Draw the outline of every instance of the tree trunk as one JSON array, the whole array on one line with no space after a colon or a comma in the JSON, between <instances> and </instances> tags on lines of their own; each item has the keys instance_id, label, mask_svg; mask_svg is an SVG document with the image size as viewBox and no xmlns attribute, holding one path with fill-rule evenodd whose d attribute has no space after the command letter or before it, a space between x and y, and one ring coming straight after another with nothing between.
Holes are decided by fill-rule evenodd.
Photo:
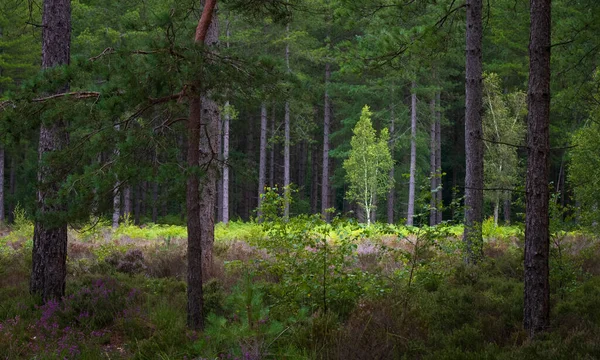
<instances>
[{"instance_id":1,"label":"tree trunk","mask_svg":"<svg viewBox=\"0 0 600 360\"><path fill-rule=\"evenodd\" d=\"M436 224L442 223L443 219L443 215L442 180L441 152L441 95L439 91L436 94L436 174L437 186L438 190L436 193L437 219Z\"/></svg>"},{"instance_id":2,"label":"tree trunk","mask_svg":"<svg viewBox=\"0 0 600 360\"><path fill-rule=\"evenodd\" d=\"M312 214L316 214L318 209L319 179L319 165L318 167L319 159L319 150L317 144L312 144L311 157L311 193L310 197L311 211Z\"/></svg>"},{"instance_id":3,"label":"tree trunk","mask_svg":"<svg viewBox=\"0 0 600 360\"><path fill-rule=\"evenodd\" d=\"M290 107L289 100L286 100L285 105L284 125L285 129L284 152L284 199L284 218L287 219L289 218L290 206L290 196L291 196L289 187L290 185ZM286 60L287 72L291 73L289 57L290 55L289 40L286 44L286 48L285 57ZM289 37L289 23L286 29L286 33Z\"/></svg>"},{"instance_id":4,"label":"tree trunk","mask_svg":"<svg viewBox=\"0 0 600 360\"><path fill-rule=\"evenodd\" d=\"M276 113L276 109L274 104L273 104L271 120L271 130L270 153L269 176L269 187L273 188L275 186L275 182L274 178L275 174L275 143Z\"/></svg>"},{"instance_id":5,"label":"tree trunk","mask_svg":"<svg viewBox=\"0 0 600 360\"><path fill-rule=\"evenodd\" d=\"M229 148L230 126L230 116L228 111L225 115L223 127L223 161L222 198L221 202L222 210L222 216L221 220L226 225L229 221L229 163L228 165L229 158ZM229 102L226 102L226 108L229 107Z\"/></svg>"},{"instance_id":6,"label":"tree trunk","mask_svg":"<svg viewBox=\"0 0 600 360\"><path fill-rule=\"evenodd\" d=\"M196 330L202 330L204 326L203 295L202 252L202 232L203 228L200 205L199 177L200 153L201 107L201 98L197 95L198 87L193 87L188 95L189 105L189 116L187 124L188 140L188 154L187 159L189 170L186 193L188 242L187 251L188 266L187 277L188 282L187 295L187 322L189 327ZM195 39L195 44L203 44L205 40L207 31L213 19L213 11L216 5L216 0L207 0L203 10L202 15L196 30ZM200 79L193 79L198 83Z\"/></svg>"},{"instance_id":7,"label":"tree trunk","mask_svg":"<svg viewBox=\"0 0 600 360\"><path fill-rule=\"evenodd\" d=\"M140 225L142 196L142 188L141 184L137 184L135 188L135 192L134 203L135 203L134 210L134 224L136 225Z\"/></svg>"},{"instance_id":8,"label":"tree trunk","mask_svg":"<svg viewBox=\"0 0 600 360\"><path fill-rule=\"evenodd\" d=\"M499 193L498 195L497 193L496 198L494 201L494 215L493 213L494 219L494 224L496 228L498 225L499 216L500 198Z\"/></svg>"},{"instance_id":9,"label":"tree trunk","mask_svg":"<svg viewBox=\"0 0 600 360\"><path fill-rule=\"evenodd\" d=\"M430 102L430 108L432 115L432 119L430 129L430 188L431 192L430 209L430 214L429 225L433 226L437 224L437 176L436 159L437 155L436 146L437 142L436 135L436 109L435 98L432 98Z\"/></svg>"},{"instance_id":10,"label":"tree trunk","mask_svg":"<svg viewBox=\"0 0 600 360\"><path fill-rule=\"evenodd\" d=\"M511 193L510 191L506 191L505 196L503 209L504 215L504 224L506 225L510 225L511 219Z\"/></svg>"},{"instance_id":11,"label":"tree trunk","mask_svg":"<svg viewBox=\"0 0 600 360\"><path fill-rule=\"evenodd\" d=\"M5 167L5 151L4 146L0 145L0 225L5 225L5 200L4 181L5 173L4 169Z\"/></svg>"},{"instance_id":12,"label":"tree trunk","mask_svg":"<svg viewBox=\"0 0 600 360\"><path fill-rule=\"evenodd\" d=\"M202 246L202 274L205 280L212 278L214 233L215 216L214 209L217 195L216 186L217 180L219 176L218 161L219 153L218 154L217 141L219 136L218 123L220 119L219 108L216 102L210 98L210 94L203 94L201 103L202 109L201 118L202 122L200 134L200 153L199 164L205 175L200 180L200 215ZM218 19L216 13L213 13L212 20L205 38L205 45L210 47L217 46L219 35Z\"/></svg>"},{"instance_id":13,"label":"tree trunk","mask_svg":"<svg viewBox=\"0 0 600 360\"><path fill-rule=\"evenodd\" d=\"M531 0L530 16L531 20L529 53L530 59L530 70L528 90L528 131L527 136L528 160L526 186L526 211L524 277L524 326L529 336L533 337L548 328L550 311L549 280L549 194L548 186L549 176L549 149L550 83L551 31L551 0Z\"/></svg>"},{"instance_id":14,"label":"tree trunk","mask_svg":"<svg viewBox=\"0 0 600 360\"><path fill-rule=\"evenodd\" d=\"M118 228L119 224L119 220L121 215L121 194L120 190L121 186L121 182L119 180L117 175L115 185L113 191L113 207L112 224L112 228L114 229ZM120 154L118 147L113 150L114 158L118 158ZM120 130L120 124L115 125L115 130L118 131Z\"/></svg>"},{"instance_id":15,"label":"tree trunk","mask_svg":"<svg viewBox=\"0 0 600 360\"><path fill-rule=\"evenodd\" d=\"M262 201L262 195L264 194L266 183L266 173L267 151L267 107L265 101L261 105L261 114L260 137L259 164L258 196L258 208L260 208ZM257 216L260 220L262 217L262 213L259 209Z\"/></svg>"},{"instance_id":16,"label":"tree trunk","mask_svg":"<svg viewBox=\"0 0 600 360\"><path fill-rule=\"evenodd\" d=\"M390 107L390 124L389 128L390 138L390 151L392 158L394 158L395 148L394 132L395 130L395 104L393 103L394 99L392 99L392 104ZM394 208L395 186L392 186L388 194L387 205L387 220L389 224L394 224ZM389 177L391 182L393 183L395 179L394 166L392 166L389 172ZM394 97L394 92L392 88L392 97Z\"/></svg>"},{"instance_id":17,"label":"tree trunk","mask_svg":"<svg viewBox=\"0 0 600 360\"><path fill-rule=\"evenodd\" d=\"M124 201L123 208L123 213L124 217L129 218L131 217L132 209L131 187L132 186L128 185L124 188L123 195L123 203Z\"/></svg>"},{"instance_id":18,"label":"tree trunk","mask_svg":"<svg viewBox=\"0 0 600 360\"><path fill-rule=\"evenodd\" d=\"M14 222L14 216L15 202L14 197L16 190L16 173L17 161L16 154L14 154L10 157L11 159L10 163L9 186L9 194L11 198L9 205L9 212L8 216L11 223Z\"/></svg>"},{"instance_id":19,"label":"tree trunk","mask_svg":"<svg viewBox=\"0 0 600 360\"><path fill-rule=\"evenodd\" d=\"M329 154L330 146L329 141L331 121L331 108L328 88L331 74L331 67L329 63L325 63L325 84L324 107L324 120L323 143L322 173L321 190L321 212L323 217L328 221L328 215L326 211L330 206L329 191L330 186L329 183Z\"/></svg>"},{"instance_id":20,"label":"tree trunk","mask_svg":"<svg viewBox=\"0 0 600 360\"><path fill-rule=\"evenodd\" d=\"M483 107L482 102L482 0L467 0L466 58L466 89L465 142L466 164L465 187L465 227L463 240L466 248L465 262L474 263L482 256L482 235L481 231L483 200L483 167L482 118Z\"/></svg>"},{"instance_id":21,"label":"tree trunk","mask_svg":"<svg viewBox=\"0 0 600 360\"><path fill-rule=\"evenodd\" d=\"M67 224L62 220L49 221L65 211L65 207L59 204L52 204L52 200L57 197L62 179L66 174L60 174L45 163L46 156L56 151L60 151L68 142L68 135L65 128L66 119L59 118L52 124L42 124L40 130L39 145L38 152L39 156L37 205L40 215L35 223L34 230L30 292L41 297L45 302L51 299L60 299L65 293L67 242ZM45 0L43 4L42 29L42 68L46 69L70 63L71 12L70 0ZM58 89L58 93L67 92L69 87L67 83Z\"/></svg>"},{"instance_id":22,"label":"tree trunk","mask_svg":"<svg viewBox=\"0 0 600 360\"><path fill-rule=\"evenodd\" d=\"M410 164L409 187L408 207L407 214L407 220L406 224L409 226L413 225L415 194L416 156L416 141L417 119L417 106L416 83L414 80L412 83L411 106L411 143Z\"/></svg>"}]
</instances>

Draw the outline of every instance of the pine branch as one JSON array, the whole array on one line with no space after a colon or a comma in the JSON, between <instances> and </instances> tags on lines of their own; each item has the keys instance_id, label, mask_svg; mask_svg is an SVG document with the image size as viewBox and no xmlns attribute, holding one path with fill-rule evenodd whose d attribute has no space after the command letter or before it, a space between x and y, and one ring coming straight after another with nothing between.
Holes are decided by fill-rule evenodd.
<instances>
[{"instance_id":1,"label":"pine branch","mask_svg":"<svg viewBox=\"0 0 600 360\"><path fill-rule=\"evenodd\" d=\"M36 102L43 102L49 100L63 97L67 96L71 96L75 99L97 98L101 96L99 92L85 91L81 91L79 92L71 92L55 94L50 96L40 98L36 98L31 101Z\"/></svg>"}]
</instances>

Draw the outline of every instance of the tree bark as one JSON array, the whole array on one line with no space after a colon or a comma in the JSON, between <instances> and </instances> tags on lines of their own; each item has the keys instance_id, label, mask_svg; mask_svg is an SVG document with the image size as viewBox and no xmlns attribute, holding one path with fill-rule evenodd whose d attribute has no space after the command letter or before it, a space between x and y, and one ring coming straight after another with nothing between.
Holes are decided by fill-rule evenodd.
<instances>
[{"instance_id":1,"label":"tree bark","mask_svg":"<svg viewBox=\"0 0 600 360\"><path fill-rule=\"evenodd\" d=\"M0 145L0 225L5 225L5 197L4 184L5 170L4 172L5 166L5 151L4 146Z\"/></svg>"},{"instance_id":2,"label":"tree bark","mask_svg":"<svg viewBox=\"0 0 600 360\"><path fill-rule=\"evenodd\" d=\"M289 218L290 208L290 169L290 107L289 100L286 100L285 105L284 124L285 130L284 137L285 135L284 146L284 194L284 218L287 219ZM285 57L286 60L287 72L291 73L289 57L290 53L289 44L289 40L286 44ZM289 37L289 23L286 28L286 32Z\"/></svg>"},{"instance_id":3,"label":"tree bark","mask_svg":"<svg viewBox=\"0 0 600 360\"><path fill-rule=\"evenodd\" d=\"M221 202L222 212L222 216L221 220L226 225L229 221L229 167L228 163L229 159L229 148L230 126L230 117L229 113L226 113L224 118L223 131L223 155L222 194L221 192L222 198ZM229 102L226 102L226 109L229 105Z\"/></svg>"},{"instance_id":4,"label":"tree bark","mask_svg":"<svg viewBox=\"0 0 600 360\"><path fill-rule=\"evenodd\" d=\"M317 144L312 144L311 155L311 193L310 197L311 211L312 214L316 214L318 210L319 178L319 150Z\"/></svg>"},{"instance_id":5,"label":"tree bark","mask_svg":"<svg viewBox=\"0 0 600 360\"><path fill-rule=\"evenodd\" d=\"M437 154L436 147L437 143L436 134L436 101L433 97L430 102L430 108L432 115L432 119L430 129L430 188L431 192L430 209L430 214L429 225L433 226L437 224L437 173L436 162Z\"/></svg>"},{"instance_id":6,"label":"tree bark","mask_svg":"<svg viewBox=\"0 0 600 360\"><path fill-rule=\"evenodd\" d=\"M216 187L219 171L218 165L219 155L217 144L219 134L218 127L218 123L220 119L219 107L215 101L211 99L210 94L203 94L201 104L202 108L200 138L200 155L199 164L205 175L200 180L200 215L202 246L202 274L205 280L212 278L215 215L214 211L217 194ZM213 47L217 46L219 38L219 28L217 14L213 13L211 22L204 42L206 46Z\"/></svg>"},{"instance_id":7,"label":"tree bark","mask_svg":"<svg viewBox=\"0 0 600 360\"><path fill-rule=\"evenodd\" d=\"M260 207L262 203L262 195L264 194L266 183L266 173L267 151L267 107L265 101L261 105L261 114L260 137L259 164L258 196L258 206L259 210L257 215L260 220L262 217L262 212L260 211Z\"/></svg>"},{"instance_id":8,"label":"tree bark","mask_svg":"<svg viewBox=\"0 0 600 360\"><path fill-rule=\"evenodd\" d=\"M326 211L330 206L329 191L330 186L329 183L329 154L330 146L329 141L331 121L331 108L328 88L331 74L331 67L329 63L325 63L325 83L324 106L324 119L323 142L322 172L321 191L321 215L328 221L328 215Z\"/></svg>"},{"instance_id":9,"label":"tree bark","mask_svg":"<svg viewBox=\"0 0 600 360\"><path fill-rule=\"evenodd\" d=\"M411 107L411 143L410 164L409 187L408 207L407 214L407 220L406 224L409 226L413 225L415 194L416 156L416 141L417 119L417 106L416 83L415 81L412 82Z\"/></svg>"},{"instance_id":10,"label":"tree bark","mask_svg":"<svg viewBox=\"0 0 600 360\"><path fill-rule=\"evenodd\" d=\"M436 200L437 212L436 210L437 217L436 224L442 223L443 219L443 215L442 180L441 152L441 95L439 91L436 94L436 177L437 183L436 183L438 190L436 194L437 199Z\"/></svg>"},{"instance_id":11,"label":"tree bark","mask_svg":"<svg viewBox=\"0 0 600 360\"><path fill-rule=\"evenodd\" d=\"M9 205L9 212L8 216L10 223L14 222L14 216L15 202L14 197L16 190L16 180L17 162L16 153L9 157L11 159L10 163L9 186L9 194L11 198Z\"/></svg>"},{"instance_id":12,"label":"tree bark","mask_svg":"<svg viewBox=\"0 0 600 360\"><path fill-rule=\"evenodd\" d=\"M276 113L276 109L274 104L273 104L271 120L271 132L270 134L271 138L270 145L270 152L269 175L269 187L273 188L275 186L275 182L274 178L275 174L275 148L276 144L275 143Z\"/></svg>"},{"instance_id":13,"label":"tree bark","mask_svg":"<svg viewBox=\"0 0 600 360\"><path fill-rule=\"evenodd\" d=\"M466 59L466 88L465 141L466 163L465 190L465 227L463 240L466 248L465 261L469 263L475 263L482 255L482 240L481 225L483 218L482 212L483 204L483 166L482 117L483 108L482 103L482 0L467 0Z\"/></svg>"},{"instance_id":14,"label":"tree bark","mask_svg":"<svg viewBox=\"0 0 600 360\"><path fill-rule=\"evenodd\" d=\"M510 225L511 219L511 192L506 190L505 194L503 210L504 216L504 224L506 225Z\"/></svg>"},{"instance_id":15,"label":"tree bark","mask_svg":"<svg viewBox=\"0 0 600 360\"><path fill-rule=\"evenodd\" d=\"M531 19L529 52L530 60L530 71L528 89L528 130L527 137L528 155L526 187L526 211L524 277L524 327L531 338L548 328L550 311L549 280L549 166L550 79L551 35L551 0L531 0L530 13Z\"/></svg>"},{"instance_id":16,"label":"tree bark","mask_svg":"<svg viewBox=\"0 0 600 360\"><path fill-rule=\"evenodd\" d=\"M187 295L187 322L189 327L196 330L202 330L204 326L203 293L202 255L202 232L203 226L201 216L199 187L200 183L199 175L200 157L201 104L201 97L197 95L198 87L194 85L188 97L189 103L189 115L187 124L188 140L188 154L187 159L189 170L187 182L186 197L188 242L187 251L188 265L187 278L188 282ZM200 46L204 43L208 29L213 19L213 11L216 5L216 0L207 0L204 7L195 35L195 43ZM200 79L194 79L197 85Z\"/></svg>"},{"instance_id":17,"label":"tree bark","mask_svg":"<svg viewBox=\"0 0 600 360\"><path fill-rule=\"evenodd\" d=\"M394 156L395 144L394 138L395 124L395 105L393 102L394 100L392 99L392 104L390 107L390 124L389 128L390 138L390 152L393 160ZM388 194L387 205L387 220L389 224L394 224L394 215L395 187L393 186L390 190ZM389 172L390 181L394 182L395 176L393 165ZM392 90L392 97L394 96L393 88Z\"/></svg>"},{"instance_id":18,"label":"tree bark","mask_svg":"<svg viewBox=\"0 0 600 360\"><path fill-rule=\"evenodd\" d=\"M121 186L121 182L119 180L117 175L115 185L113 191L113 207L112 224L112 228L115 229L119 227L119 221L121 214L121 194L120 190ZM113 150L115 158L118 158L120 154L118 147ZM120 130L120 125L115 125L115 130L118 131Z\"/></svg>"},{"instance_id":19,"label":"tree bark","mask_svg":"<svg viewBox=\"0 0 600 360\"><path fill-rule=\"evenodd\" d=\"M124 201L123 208L123 215L127 218L131 218L132 208L131 185L127 185L124 189L123 194L123 203Z\"/></svg>"},{"instance_id":20,"label":"tree bark","mask_svg":"<svg viewBox=\"0 0 600 360\"><path fill-rule=\"evenodd\" d=\"M65 174L59 174L50 166L46 163L47 155L60 150L68 143L68 135L65 129L66 119L59 118L52 124L42 124L40 128L39 146L38 191L37 195L39 216L35 223L34 230L30 292L41 297L44 302L53 299L60 299L65 293L67 242L67 224L59 215L65 211L64 206L51 203L58 195L59 189L62 178ZM70 60L71 14L70 0L45 0L43 4L42 29L42 70L62 65L68 65ZM57 93L68 91L68 84L63 84Z\"/></svg>"}]
</instances>

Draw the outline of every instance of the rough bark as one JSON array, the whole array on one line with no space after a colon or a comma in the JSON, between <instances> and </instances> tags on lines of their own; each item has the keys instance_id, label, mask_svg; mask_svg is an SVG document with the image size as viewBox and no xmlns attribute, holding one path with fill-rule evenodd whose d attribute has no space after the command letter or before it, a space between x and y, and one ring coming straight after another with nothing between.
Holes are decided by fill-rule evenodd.
<instances>
[{"instance_id":1,"label":"rough bark","mask_svg":"<svg viewBox=\"0 0 600 360\"><path fill-rule=\"evenodd\" d=\"M261 113L260 136L259 161L258 195L258 208L260 208L262 201L262 196L265 192L266 180L266 173L267 151L267 107L265 101L261 105ZM262 216L262 213L259 209L258 215L259 220Z\"/></svg>"},{"instance_id":2,"label":"rough bark","mask_svg":"<svg viewBox=\"0 0 600 360\"><path fill-rule=\"evenodd\" d=\"M465 260L469 263L475 263L482 256L482 235L481 231L483 200L483 165L482 116L483 109L482 102L482 0L467 0L466 59L466 88L465 141L466 164L465 187L465 227L463 240L465 244L466 253Z\"/></svg>"},{"instance_id":3,"label":"rough bark","mask_svg":"<svg viewBox=\"0 0 600 360\"><path fill-rule=\"evenodd\" d=\"M124 188L123 193L123 214L126 218L131 216L132 208L132 206L131 187L132 186L128 185Z\"/></svg>"},{"instance_id":4,"label":"rough bark","mask_svg":"<svg viewBox=\"0 0 600 360\"><path fill-rule=\"evenodd\" d=\"M437 186L438 190L436 194L437 215L437 219L436 224L440 224L443 220L443 215L442 180L441 152L441 95L439 91L436 94L436 174Z\"/></svg>"},{"instance_id":5,"label":"rough bark","mask_svg":"<svg viewBox=\"0 0 600 360\"><path fill-rule=\"evenodd\" d=\"M199 165L204 173L200 180L200 214L202 245L202 274L205 279L212 278L214 233L215 216L214 211L217 193L216 186L219 175L218 161L219 157L217 142L219 136L218 125L220 118L219 107L215 101L211 99L210 94L206 94L202 96L201 106L202 106L200 141L199 149L200 153ZM208 46L212 47L217 45L219 37L218 19L215 13L208 29L204 43Z\"/></svg>"},{"instance_id":6,"label":"rough bark","mask_svg":"<svg viewBox=\"0 0 600 360\"><path fill-rule=\"evenodd\" d=\"M229 167L228 163L229 157L229 148L230 126L230 116L227 112L224 117L223 132L223 162L222 185L222 193L221 191L222 198L221 202L222 212L222 216L221 220L226 225L229 221ZM229 107L229 102L226 102L226 107Z\"/></svg>"},{"instance_id":7,"label":"rough bark","mask_svg":"<svg viewBox=\"0 0 600 360\"><path fill-rule=\"evenodd\" d=\"M411 144L410 163L409 186L408 206L407 213L407 219L406 223L409 227L413 225L415 193L415 189L416 185L415 181L416 169L416 141L417 119L417 106L416 83L415 81L412 82L411 107Z\"/></svg>"},{"instance_id":8,"label":"rough bark","mask_svg":"<svg viewBox=\"0 0 600 360\"><path fill-rule=\"evenodd\" d=\"M329 152L330 148L329 141L331 121L331 108L328 88L331 74L331 68L329 63L325 63L325 83L324 106L324 119L323 142L322 170L321 191L321 210L322 216L326 219L328 219L328 215L326 211L330 206L329 191Z\"/></svg>"},{"instance_id":9,"label":"rough bark","mask_svg":"<svg viewBox=\"0 0 600 360\"><path fill-rule=\"evenodd\" d=\"M392 187L388 193L387 206L387 220L389 224L394 224L394 213L395 191L395 187ZM390 143L390 152L393 160L394 156L395 144L394 138L395 124L395 106L393 103L390 108L390 122L389 131L391 140ZM395 176L394 171L393 165L389 172L390 181L394 181ZM393 91L392 94L393 97Z\"/></svg>"},{"instance_id":10,"label":"rough bark","mask_svg":"<svg viewBox=\"0 0 600 360\"><path fill-rule=\"evenodd\" d=\"M430 129L430 189L431 193L430 208L430 214L429 225L433 226L437 224L437 176L436 159L437 155L436 148L437 141L436 136L436 126L435 97L430 102L430 108L432 115L432 119Z\"/></svg>"},{"instance_id":11,"label":"rough bark","mask_svg":"<svg viewBox=\"0 0 600 360\"><path fill-rule=\"evenodd\" d=\"M531 0L530 13L531 19L529 52L530 60L530 71L528 89L528 129L527 138L528 154L526 188L526 200L524 280L524 326L529 336L533 337L548 328L550 311L549 280L549 193L548 185L549 177L549 127L550 105L551 9L551 0Z\"/></svg>"},{"instance_id":12,"label":"rough bark","mask_svg":"<svg viewBox=\"0 0 600 360\"><path fill-rule=\"evenodd\" d=\"M200 150L201 110L202 106L201 99L197 94L198 88L193 86L188 97L189 103L189 115L187 124L188 140L188 154L187 159L189 170L187 182L186 197L188 242L187 251L188 265L187 278L188 282L187 295L187 323L190 328L200 330L204 328L202 258L203 260L202 232L203 226L201 218L199 180ZM200 45L204 43L207 31L213 18L213 11L216 5L216 0L207 0L204 7L195 35L195 42Z\"/></svg>"},{"instance_id":13,"label":"rough bark","mask_svg":"<svg viewBox=\"0 0 600 360\"><path fill-rule=\"evenodd\" d=\"M60 214L65 211L64 206L52 204L52 199L57 197L61 178L61 174L57 174L46 162L48 155L63 148L68 143L68 135L65 130L66 119L57 119L51 124L41 124L38 153L39 157L37 205L40 217L35 222L34 230L30 292L41 297L44 302L53 299L58 299L64 296L65 290L67 243L67 224L60 218ZM42 68L46 69L62 65L69 65L70 59L71 14L70 0L45 0L43 5L42 28ZM58 89L57 93L68 91L68 83Z\"/></svg>"}]
</instances>

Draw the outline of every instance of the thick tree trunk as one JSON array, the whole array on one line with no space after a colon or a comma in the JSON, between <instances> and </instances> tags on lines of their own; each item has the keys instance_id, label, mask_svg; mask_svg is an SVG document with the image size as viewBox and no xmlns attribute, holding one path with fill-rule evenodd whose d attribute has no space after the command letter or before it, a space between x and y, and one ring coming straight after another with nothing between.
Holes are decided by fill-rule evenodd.
<instances>
[{"instance_id":1,"label":"thick tree trunk","mask_svg":"<svg viewBox=\"0 0 600 360\"><path fill-rule=\"evenodd\" d=\"M549 174L549 140L550 94L551 22L551 0L531 0L530 13L531 19L529 52L530 60L530 71L528 91L528 132L527 136L528 156L526 187L526 211L524 277L524 326L529 336L533 337L548 328L550 311L549 280L549 192L548 188Z\"/></svg>"},{"instance_id":2,"label":"thick tree trunk","mask_svg":"<svg viewBox=\"0 0 600 360\"><path fill-rule=\"evenodd\" d=\"M417 106L416 83L415 81L412 82L411 107L411 144L410 163L409 186L408 206L407 215L407 220L406 224L409 226L413 225L415 194L416 182L415 184L416 166L416 141L417 119Z\"/></svg>"},{"instance_id":3,"label":"thick tree trunk","mask_svg":"<svg viewBox=\"0 0 600 360\"><path fill-rule=\"evenodd\" d=\"M274 104L273 104L271 120L271 131L270 135L271 139L270 144L270 152L269 175L269 187L273 188L275 185L275 178L274 180L275 172L275 148L276 144L275 143L276 113L276 109Z\"/></svg>"},{"instance_id":4,"label":"thick tree trunk","mask_svg":"<svg viewBox=\"0 0 600 360\"><path fill-rule=\"evenodd\" d=\"M62 177L67 174L59 174L45 163L47 155L60 150L68 143L68 135L65 129L66 119L59 118L52 124L42 124L40 129L39 146L38 150L39 158L38 181L38 210L40 215L35 223L34 230L30 292L41 297L45 302L51 299L60 299L65 293L67 242L67 224L60 217L60 213L65 211L65 207L58 204L52 204L52 200L57 197ZM46 69L70 63L71 11L70 0L45 0L43 5L42 30L42 68ZM60 88L58 92L68 91L68 83ZM59 220L50 221L58 216Z\"/></svg>"},{"instance_id":5,"label":"thick tree trunk","mask_svg":"<svg viewBox=\"0 0 600 360\"><path fill-rule=\"evenodd\" d=\"M189 327L196 330L202 330L204 326L203 291L203 275L202 271L203 257L203 228L201 212L200 195L199 189L200 185L199 172L200 161L201 115L202 103L201 98L197 95L198 87L192 87L189 94L189 116L187 125L188 139L188 154L187 159L189 170L186 193L188 242L187 251L188 266L187 277L188 282L187 297L187 322ZM216 5L216 0L207 0L195 34L195 44L203 44L209 27L213 18L213 11ZM212 215L212 206L208 210Z\"/></svg>"},{"instance_id":6,"label":"thick tree trunk","mask_svg":"<svg viewBox=\"0 0 600 360\"><path fill-rule=\"evenodd\" d=\"M390 143L390 152L392 156L392 160L394 158L395 148L394 132L395 130L395 106L393 103L390 107L390 122L389 131L391 140ZM388 194L387 205L387 220L389 224L394 224L394 216L395 186L392 186ZM394 170L394 166L392 166L389 172L389 177L391 182L394 182L395 176ZM392 89L392 98L394 93Z\"/></svg>"},{"instance_id":7,"label":"thick tree trunk","mask_svg":"<svg viewBox=\"0 0 600 360\"><path fill-rule=\"evenodd\" d=\"M441 95L439 91L436 94L436 174L437 186L438 190L436 193L437 219L436 224L440 224L443 220L443 215L442 180L441 152Z\"/></svg>"},{"instance_id":8,"label":"thick tree trunk","mask_svg":"<svg viewBox=\"0 0 600 360\"><path fill-rule=\"evenodd\" d=\"M328 215L326 211L330 206L329 191L330 187L329 182L329 152L330 148L329 141L331 121L331 108L328 88L331 74L331 67L329 63L325 63L325 84L324 107L324 119L323 142L322 172L321 191L321 215L328 221Z\"/></svg>"},{"instance_id":9,"label":"thick tree trunk","mask_svg":"<svg viewBox=\"0 0 600 360\"><path fill-rule=\"evenodd\" d=\"M463 240L466 248L465 260L469 263L475 263L482 255L482 235L481 231L483 200L483 158L482 129L482 114L483 110L482 103L482 0L467 0L466 59L466 89L465 142L466 164L465 189L465 227Z\"/></svg>"},{"instance_id":10,"label":"thick tree trunk","mask_svg":"<svg viewBox=\"0 0 600 360\"><path fill-rule=\"evenodd\" d=\"M211 99L209 94L202 95L202 113L201 118L202 122L200 136L200 155L199 164L205 175L200 180L201 193L200 194L200 214L202 246L202 274L205 279L212 278L214 233L215 215L214 211L217 193L216 186L219 175L218 161L219 157L217 142L219 136L218 123L220 119L219 108L216 102ZM219 28L217 14L213 13L212 19L204 42L206 46L212 47L217 46L219 38Z\"/></svg>"},{"instance_id":11,"label":"thick tree trunk","mask_svg":"<svg viewBox=\"0 0 600 360\"><path fill-rule=\"evenodd\" d=\"M224 118L223 131L223 156L222 193L221 191L222 197L221 203L222 211L222 216L221 220L226 225L229 221L229 166L228 162L229 160L229 148L230 126L230 117L229 113L226 113ZM225 107L229 107L229 102L227 102Z\"/></svg>"},{"instance_id":12,"label":"thick tree trunk","mask_svg":"<svg viewBox=\"0 0 600 360\"><path fill-rule=\"evenodd\" d=\"M267 151L267 107L265 101L261 105L261 114L260 137L259 164L258 194L258 208L260 208L262 201L262 195L264 194L266 183L266 173ZM263 218L260 209L257 215L259 219Z\"/></svg>"},{"instance_id":13,"label":"thick tree trunk","mask_svg":"<svg viewBox=\"0 0 600 360\"><path fill-rule=\"evenodd\" d=\"M128 218L132 217L131 216L132 210L132 204L131 187L132 186L128 185L124 188L123 195L123 203L124 201L123 208L123 215Z\"/></svg>"},{"instance_id":14,"label":"thick tree trunk","mask_svg":"<svg viewBox=\"0 0 600 360\"><path fill-rule=\"evenodd\" d=\"M437 143L436 134L436 109L435 98L432 98L430 102L430 108L432 115L432 119L430 129L430 188L431 192L430 209L430 214L429 225L433 226L437 224L437 192L436 194L437 186L437 175L436 160L437 156L436 147Z\"/></svg>"}]
</instances>

